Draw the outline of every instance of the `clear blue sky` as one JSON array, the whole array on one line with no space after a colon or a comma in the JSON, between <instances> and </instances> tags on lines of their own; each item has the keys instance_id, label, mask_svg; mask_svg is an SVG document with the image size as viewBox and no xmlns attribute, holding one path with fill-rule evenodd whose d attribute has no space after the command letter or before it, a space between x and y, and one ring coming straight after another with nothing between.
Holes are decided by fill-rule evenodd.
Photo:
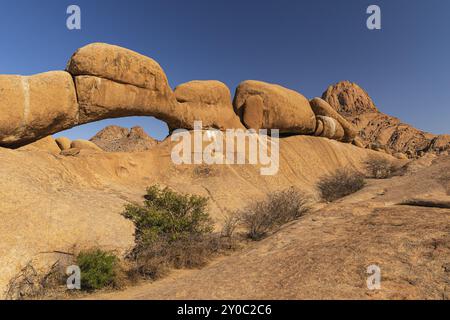
<instances>
[{"instance_id":1,"label":"clear blue sky","mask_svg":"<svg viewBox=\"0 0 450 320\"><path fill-rule=\"evenodd\" d=\"M254 79L276 83L297 90L309 98L320 96L327 86L341 80L351 80L367 90L381 110L417 127L435 133L450 133L450 1L444 0L411 1L405 0L376 1L354 0L337 1L327 0L302 1L264 0L155 0L151 1L79 0L68 1L62 0L0 0L0 74L31 74L52 70L64 69L68 59L76 49L91 42L104 42L124 46L149 56L158 61L166 72L172 87L190 80L216 79L225 82L233 92L240 81ZM64 133L72 138L89 138L108 123L126 126L141 125L153 136L161 138L167 133L164 124L150 118L129 118L110 120L79 127ZM78 4L82 11L82 31L70 31L66 29L66 7L71 4ZM371 31L366 28L366 8L371 4L380 5L382 12L382 31Z\"/></svg>"}]
</instances>

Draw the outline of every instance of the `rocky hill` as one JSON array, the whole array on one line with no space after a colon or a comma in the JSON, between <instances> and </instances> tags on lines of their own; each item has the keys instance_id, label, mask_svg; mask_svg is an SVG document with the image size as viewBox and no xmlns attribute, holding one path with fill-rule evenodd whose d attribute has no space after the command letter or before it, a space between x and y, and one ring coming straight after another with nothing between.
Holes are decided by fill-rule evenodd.
<instances>
[{"instance_id":1,"label":"rocky hill","mask_svg":"<svg viewBox=\"0 0 450 320\"><path fill-rule=\"evenodd\" d=\"M103 150L109 152L140 152L149 150L159 142L152 138L145 132L143 128L137 126L130 129L117 126L108 126L100 131L93 137L89 140L99 146Z\"/></svg>"},{"instance_id":2,"label":"rocky hill","mask_svg":"<svg viewBox=\"0 0 450 320\"><path fill-rule=\"evenodd\" d=\"M327 102L348 120L358 128L360 137L364 142L365 146L376 149L384 149L393 154L398 153L402 153L406 154L410 157L416 157L422 155L426 152L434 152L440 153L450 148L450 135L442 135L438 136L422 131L402 122L398 119L380 112L368 94L356 84L348 81L343 81L331 86L323 93L322 98Z\"/></svg>"}]
</instances>

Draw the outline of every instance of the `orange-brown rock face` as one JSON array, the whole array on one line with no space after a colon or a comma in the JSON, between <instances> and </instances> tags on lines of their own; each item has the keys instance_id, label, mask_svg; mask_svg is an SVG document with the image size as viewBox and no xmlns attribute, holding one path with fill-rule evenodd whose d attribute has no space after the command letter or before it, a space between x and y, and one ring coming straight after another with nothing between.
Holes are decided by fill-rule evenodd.
<instances>
[{"instance_id":1,"label":"orange-brown rock face","mask_svg":"<svg viewBox=\"0 0 450 320\"><path fill-rule=\"evenodd\" d=\"M72 127L78 123L78 107L74 85L70 74L62 71L54 71L31 76L20 76L0 75L0 146L13 147L19 147L38 140L56 132Z\"/></svg>"},{"instance_id":2,"label":"orange-brown rock face","mask_svg":"<svg viewBox=\"0 0 450 320\"><path fill-rule=\"evenodd\" d=\"M80 123L86 123L103 119L130 116L155 116L166 122L171 126L177 126L179 121L176 109L176 100L163 70L157 62L150 58L125 48L101 43L94 43L81 48L73 55L68 63L67 69L75 78L76 85L80 108Z\"/></svg>"},{"instance_id":3,"label":"orange-brown rock face","mask_svg":"<svg viewBox=\"0 0 450 320\"><path fill-rule=\"evenodd\" d=\"M176 92L181 102L178 102L160 65L152 59L131 50L108 44L94 43L79 49L70 59L67 66L67 72L57 71L27 77L17 76L0 76L0 146L16 148L33 142L47 136L78 125L105 119L132 116L152 116L166 122L171 131L179 128L194 129L194 121L202 121L204 129L213 127L219 129L244 128L232 107L230 92L225 85L217 81L196 81L181 85Z\"/></svg>"},{"instance_id":4,"label":"orange-brown rock face","mask_svg":"<svg viewBox=\"0 0 450 320\"><path fill-rule=\"evenodd\" d=\"M352 142L355 137L356 137L357 133L357 129L328 104L327 102L320 98L316 97L310 101L310 106L311 104L312 109L316 116L322 116L329 117L335 119L342 128L344 132L343 136L340 140L347 142ZM317 134L317 128L316 131Z\"/></svg>"},{"instance_id":5,"label":"orange-brown rock face","mask_svg":"<svg viewBox=\"0 0 450 320\"><path fill-rule=\"evenodd\" d=\"M359 135L365 145L372 148L378 148L382 147L392 154L397 153L401 153L408 154L409 157L415 157L427 151L440 152L450 147L449 143L441 142L445 140L445 136L436 140L437 136L417 129L407 124L402 123L399 119L385 114L379 111L368 94L356 84L347 81L343 81L329 87L324 93L322 97L327 102L359 130ZM434 147L433 141L439 141L440 147Z\"/></svg>"},{"instance_id":6,"label":"orange-brown rock face","mask_svg":"<svg viewBox=\"0 0 450 320\"><path fill-rule=\"evenodd\" d=\"M361 88L357 84L347 81L343 81L328 87L328 88L322 97L325 100L341 114L345 116L353 116L366 113L375 112L379 112L369 95Z\"/></svg>"},{"instance_id":7,"label":"orange-brown rock face","mask_svg":"<svg viewBox=\"0 0 450 320\"><path fill-rule=\"evenodd\" d=\"M159 143L156 140L147 135L141 127L133 127L131 130L129 129L117 126L109 126L98 132L93 138L89 139L103 150L109 152L141 152L151 149Z\"/></svg>"},{"instance_id":8,"label":"orange-brown rock face","mask_svg":"<svg viewBox=\"0 0 450 320\"><path fill-rule=\"evenodd\" d=\"M193 81L179 85L174 92L178 103L178 107L184 115L184 122L191 123L201 120L204 128L214 128L222 130L231 129L243 129L244 127L235 113L231 101L231 94L229 89L224 83L217 81Z\"/></svg>"},{"instance_id":9,"label":"orange-brown rock face","mask_svg":"<svg viewBox=\"0 0 450 320\"><path fill-rule=\"evenodd\" d=\"M242 121L247 128L256 130L263 129L279 129L281 133L314 134L316 127L316 119L308 100L304 96L297 92L278 85L257 81L245 81L240 84L237 89L234 101L235 112L239 115Z\"/></svg>"}]
</instances>

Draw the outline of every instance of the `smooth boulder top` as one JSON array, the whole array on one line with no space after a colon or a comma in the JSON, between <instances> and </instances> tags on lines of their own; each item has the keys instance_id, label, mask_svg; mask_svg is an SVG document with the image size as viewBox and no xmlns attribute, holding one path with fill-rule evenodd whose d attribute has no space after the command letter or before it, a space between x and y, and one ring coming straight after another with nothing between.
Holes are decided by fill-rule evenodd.
<instances>
[{"instance_id":1,"label":"smooth boulder top","mask_svg":"<svg viewBox=\"0 0 450 320\"><path fill-rule=\"evenodd\" d=\"M283 133L313 134L316 128L316 123L315 116L308 101L304 96L297 92L275 84L271 84L259 81L249 80L241 83L237 88L234 103L234 107L235 111L239 116L246 127L250 129L278 129Z\"/></svg>"},{"instance_id":2,"label":"smooth boulder top","mask_svg":"<svg viewBox=\"0 0 450 320\"><path fill-rule=\"evenodd\" d=\"M171 91L168 82L167 78L162 68L155 60L128 49L113 45L102 43L93 43L79 49L75 52L69 61L66 70L75 76L84 75L92 75L122 83L129 84L139 87L162 92Z\"/></svg>"},{"instance_id":3,"label":"smooth boulder top","mask_svg":"<svg viewBox=\"0 0 450 320\"><path fill-rule=\"evenodd\" d=\"M357 135L357 129L335 110L324 100L320 98L316 97L310 101L311 107L316 116L325 116L330 117L336 120L342 127L344 131L344 135L343 140L346 142L351 142Z\"/></svg>"},{"instance_id":4,"label":"smooth boulder top","mask_svg":"<svg viewBox=\"0 0 450 320\"><path fill-rule=\"evenodd\" d=\"M180 109L185 116L185 121L190 123L201 120L204 128L214 128L223 130L230 129L237 129L244 128L238 117L235 113L231 101L231 94L229 89L223 82L212 80L201 81L195 80L177 86L174 92L178 104L177 108Z\"/></svg>"}]
</instances>

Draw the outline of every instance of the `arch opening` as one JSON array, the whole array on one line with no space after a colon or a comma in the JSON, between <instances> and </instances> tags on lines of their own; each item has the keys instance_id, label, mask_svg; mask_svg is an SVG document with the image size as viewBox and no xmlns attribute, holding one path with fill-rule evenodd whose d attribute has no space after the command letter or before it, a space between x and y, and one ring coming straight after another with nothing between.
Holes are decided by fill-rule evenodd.
<instances>
[{"instance_id":1,"label":"arch opening","mask_svg":"<svg viewBox=\"0 0 450 320\"><path fill-rule=\"evenodd\" d=\"M53 135L55 138L62 137L66 137L72 140L79 140L77 139L89 140L102 130L110 126L116 126L130 129L134 127L140 127L152 138L158 141L163 141L169 134L169 129L167 123L154 117L144 116L134 116L130 117L126 117L100 120L101 121L92 122L76 126L70 129L59 132Z\"/></svg>"},{"instance_id":2,"label":"arch opening","mask_svg":"<svg viewBox=\"0 0 450 320\"><path fill-rule=\"evenodd\" d=\"M65 150L61 141L57 138L62 138L73 146L78 142L72 143L72 141L80 141L81 144L86 139L104 151L109 152L142 152L150 149L166 138L169 134L169 130L168 126L165 122L153 117L140 116L142 117L130 117L107 119L80 125L64 131L59 132L53 135L62 150Z\"/></svg>"}]
</instances>

